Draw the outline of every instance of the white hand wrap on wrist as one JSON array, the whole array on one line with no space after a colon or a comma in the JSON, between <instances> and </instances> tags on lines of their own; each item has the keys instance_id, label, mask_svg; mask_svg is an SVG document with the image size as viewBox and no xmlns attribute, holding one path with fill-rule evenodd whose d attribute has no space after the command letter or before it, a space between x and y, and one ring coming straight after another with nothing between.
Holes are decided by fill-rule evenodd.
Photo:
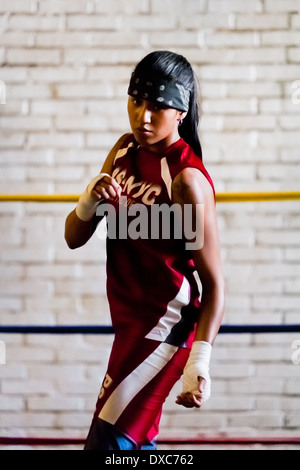
<instances>
[{"instance_id":1,"label":"white hand wrap on wrist","mask_svg":"<svg viewBox=\"0 0 300 470\"><path fill-rule=\"evenodd\" d=\"M78 204L75 210L78 217L80 219L83 221L90 221L93 217L96 212L99 205L100 201L92 198L91 193L94 188L98 182L106 176L111 176L105 173L101 173L93 178L87 187L85 191L80 197Z\"/></svg>"},{"instance_id":2,"label":"white hand wrap on wrist","mask_svg":"<svg viewBox=\"0 0 300 470\"><path fill-rule=\"evenodd\" d=\"M195 341L193 344L190 355L184 370L183 379L183 392L188 393L199 392L199 380L201 377L205 379L206 383L204 389L202 393L202 397L203 403L210 398L211 390L211 381L209 373L209 366L211 357L212 347L209 343L202 341Z\"/></svg>"}]
</instances>

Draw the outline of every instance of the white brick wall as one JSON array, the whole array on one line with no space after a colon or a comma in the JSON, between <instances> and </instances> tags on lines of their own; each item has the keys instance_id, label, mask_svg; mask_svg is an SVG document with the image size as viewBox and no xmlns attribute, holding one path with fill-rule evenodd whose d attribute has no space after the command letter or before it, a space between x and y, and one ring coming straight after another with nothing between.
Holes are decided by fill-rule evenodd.
<instances>
[{"instance_id":1,"label":"white brick wall","mask_svg":"<svg viewBox=\"0 0 300 470\"><path fill-rule=\"evenodd\" d=\"M185 55L192 63L200 80L203 112L201 130L205 162L215 182L217 191L299 190L300 173L299 92L295 87L300 79L300 17L298 0L109 0L59 0L0 0L0 79L6 84L6 104L0 104L0 139L1 193L80 193L90 179L99 169L108 151L120 134L128 130L126 110L126 87L134 64L150 50L168 48ZM1 203L0 266L1 324L110 324L105 289L105 243L95 237L87 246L76 252L68 251L63 239L64 220L73 205ZM299 435L300 417L299 396L299 366L292 363L293 341L300 339L298 334L248 335L219 335L215 346L212 365L213 397L201 412L185 410L173 404L179 384L167 401L162 420L162 435L232 434L243 435ZM86 436L113 337L12 335L0 335L6 346L6 365L0 365L0 435ZM300 230L300 202L220 204L218 210L227 292L226 323L299 323Z\"/></svg>"}]
</instances>

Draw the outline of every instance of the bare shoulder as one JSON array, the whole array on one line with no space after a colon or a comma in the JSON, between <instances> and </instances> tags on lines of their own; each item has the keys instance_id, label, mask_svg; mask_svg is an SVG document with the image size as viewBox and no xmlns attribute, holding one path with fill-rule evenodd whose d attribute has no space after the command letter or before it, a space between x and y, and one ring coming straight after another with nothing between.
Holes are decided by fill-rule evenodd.
<instances>
[{"instance_id":1,"label":"bare shoulder","mask_svg":"<svg viewBox=\"0 0 300 470\"><path fill-rule=\"evenodd\" d=\"M177 175L173 181L172 186L172 193L183 200L187 199L194 198L200 203L207 203L209 202L214 203L214 194L211 185L204 174L196 168L189 167L184 169Z\"/></svg>"}]
</instances>

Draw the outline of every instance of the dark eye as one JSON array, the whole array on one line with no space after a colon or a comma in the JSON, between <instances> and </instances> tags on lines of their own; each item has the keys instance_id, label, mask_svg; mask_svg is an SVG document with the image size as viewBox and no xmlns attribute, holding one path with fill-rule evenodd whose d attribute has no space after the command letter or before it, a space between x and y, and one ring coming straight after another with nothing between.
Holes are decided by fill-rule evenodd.
<instances>
[{"instance_id":1,"label":"dark eye","mask_svg":"<svg viewBox=\"0 0 300 470\"><path fill-rule=\"evenodd\" d=\"M160 108L156 105L152 103L149 105L149 109L150 107L151 111L155 111L156 112L160 110Z\"/></svg>"},{"instance_id":2,"label":"dark eye","mask_svg":"<svg viewBox=\"0 0 300 470\"><path fill-rule=\"evenodd\" d=\"M152 103L149 105L149 107L151 110L151 111L155 112L159 112L167 108L164 105Z\"/></svg>"},{"instance_id":3,"label":"dark eye","mask_svg":"<svg viewBox=\"0 0 300 470\"><path fill-rule=\"evenodd\" d=\"M138 98L132 98L132 103L133 101L134 105L138 107L141 106L142 102L142 100Z\"/></svg>"}]
</instances>

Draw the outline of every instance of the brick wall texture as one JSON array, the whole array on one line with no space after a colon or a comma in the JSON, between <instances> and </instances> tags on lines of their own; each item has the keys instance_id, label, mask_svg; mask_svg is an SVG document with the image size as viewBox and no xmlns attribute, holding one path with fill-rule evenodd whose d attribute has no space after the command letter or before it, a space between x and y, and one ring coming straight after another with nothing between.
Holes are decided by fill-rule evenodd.
<instances>
[{"instance_id":1,"label":"brick wall texture","mask_svg":"<svg viewBox=\"0 0 300 470\"><path fill-rule=\"evenodd\" d=\"M202 105L201 135L205 163L215 182L217 192L300 190L300 17L298 0L0 0L0 111L1 193L81 193L89 181L99 170L109 150L121 134L129 130L126 108L128 80L135 63L153 49L169 49L185 55L194 67L200 82ZM63 238L64 220L75 204L0 203L1 324L110 324L105 290L105 242L95 235L89 244L75 252L68 249ZM246 436L299 436L300 420L300 334L219 335L214 348L211 371L213 382L213 396L200 412L183 409L174 403L178 385L167 401L160 430L163 436L229 435ZM5 346L6 364L0 364L0 436L85 436L105 369L112 340L112 336L49 336L0 334L1 346ZM231 203L217 205L227 293L225 324L299 323L300 297L300 201L288 202Z\"/></svg>"}]
</instances>

